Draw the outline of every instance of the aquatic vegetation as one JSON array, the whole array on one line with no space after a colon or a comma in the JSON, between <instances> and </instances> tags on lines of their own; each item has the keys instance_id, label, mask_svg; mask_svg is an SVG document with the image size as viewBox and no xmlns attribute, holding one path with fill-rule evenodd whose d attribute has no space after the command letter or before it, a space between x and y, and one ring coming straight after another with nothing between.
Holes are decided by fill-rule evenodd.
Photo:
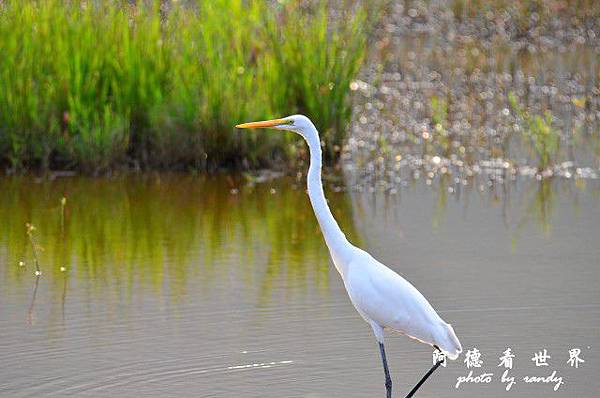
<instances>
[{"instance_id":1,"label":"aquatic vegetation","mask_svg":"<svg viewBox=\"0 0 600 398\"><path fill-rule=\"evenodd\" d=\"M600 3L582 2L582 10L563 9L549 19L543 18L535 7L525 10L525 3L480 1L463 1L470 9L459 16L453 10L454 2L399 2L389 5L374 33L367 60L353 86L356 91L351 133L344 148L345 170L365 189L382 189L394 194L422 177L430 189L435 190L435 180L447 175L450 187L457 193L460 187L474 184L473 179L481 175L483 189L522 177L529 178L597 178L600 117L600 98L597 86L600 25ZM513 26L514 18L522 12L529 25L521 33ZM569 1L548 2L540 0L538 4L564 7ZM386 150L379 150L383 142Z\"/></svg>"},{"instance_id":2,"label":"aquatic vegetation","mask_svg":"<svg viewBox=\"0 0 600 398\"><path fill-rule=\"evenodd\" d=\"M560 135L558 131L552 127L552 115L550 111L545 111L543 115L532 115L520 106L517 98L511 91L508 95L509 102L512 108L525 125L525 134L529 137L529 141L537 154L538 162L538 170L542 171L553 165L556 155L560 148Z\"/></svg>"},{"instance_id":3,"label":"aquatic vegetation","mask_svg":"<svg viewBox=\"0 0 600 398\"><path fill-rule=\"evenodd\" d=\"M351 113L348 85L357 73L363 58L366 39L366 10L360 6L333 12L325 1L306 3L269 4L263 1L219 0L182 5L174 2L167 11L156 0L147 6L134 6L111 1L81 2L7 0L0 3L0 137L0 160L14 169L31 168L77 168L95 172L125 164L135 167L169 167L207 169L224 166L259 166L288 155L292 148L290 137L236 132L231 126L249 116L266 118L296 111L311 113L323 131L326 147L332 150L341 145Z\"/></svg>"},{"instance_id":4,"label":"aquatic vegetation","mask_svg":"<svg viewBox=\"0 0 600 398\"><path fill-rule=\"evenodd\" d=\"M430 101L432 128L431 138L430 142L436 142L444 156L449 157L451 150L451 137L449 137L448 126L448 103L446 99L437 96L433 96Z\"/></svg>"},{"instance_id":5,"label":"aquatic vegetation","mask_svg":"<svg viewBox=\"0 0 600 398\"><path fill-rule=\"evenodd\" d=\"M431 100L432 120L433 125L441 125L441 128L446 128L448 115L448 108L447 101L444 99L436 96L432 96L430 102Z\"/></svg>"}]
</instances>

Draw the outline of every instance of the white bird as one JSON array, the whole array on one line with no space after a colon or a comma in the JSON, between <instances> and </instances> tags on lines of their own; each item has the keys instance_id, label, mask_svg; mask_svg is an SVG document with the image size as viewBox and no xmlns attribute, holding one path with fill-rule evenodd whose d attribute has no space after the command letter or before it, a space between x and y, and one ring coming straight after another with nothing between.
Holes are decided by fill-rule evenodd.
<instances>
[{"instance_id":1,"label":"white bird","mask_svg":"<svg viewBox=\"0 0 600 398\"><path fill-rule=\"evenodd\" d=\"M423 295L410 283L394 271L378 261L365 251L351 244L339 227L330 210L324 194L321 177L322 153L318 131L310 120L302 115L293 115L286 118L240 124L236 128L269 128L292 131L302 136L308 144L310 155L310 165L307 178L307 183L309 198L334 264L341 276L350 299L357 311L371 327L378 342L384 369L387 398L391 398L392 386L384 348L384 329L395 331L432 346L448 358L454 360L462 351L461 345L451 325L442 319ZM407 396L412 396L420 386L444 360L439 360L425 375Z\"/></svg>"}]
</instances>

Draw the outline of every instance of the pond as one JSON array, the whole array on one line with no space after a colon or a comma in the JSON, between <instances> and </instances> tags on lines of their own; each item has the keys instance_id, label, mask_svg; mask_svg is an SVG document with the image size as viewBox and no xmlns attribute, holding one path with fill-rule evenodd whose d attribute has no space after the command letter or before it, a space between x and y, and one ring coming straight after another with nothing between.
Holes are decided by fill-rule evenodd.
<instances>
[{"instance_id":1,"label":"pond","mask_svg":"<svg viewBox=\"0 0 600 398\"><path fill-rule=\"evenodd\" d=\"M0 235L0 397L71 396L323 397L384 396L383 376L377 346L370 329L355 311L329 258L301 179L228 176L200 177L170 174L152 174L109 178L55 178L16 177L1 179ZM351 240L410 280L454 327L466 351L476 348L481 352L482 368L467 369L463 357L439 369L416 396L428 397L594 396L600 388L600 323L599 256L600 185L597 180L520 178L500 185L471 184L454 190L441 176L432 181L414 180L394 192L344 184L332 178L326 193L334 214ZM431 364L431 349L401 336L388 335L386 342L396 396L404 396ZM507 393L498 359L509 346L515 355L512 372L518 381ZM522 376L549 376L555 370L564 382L555 393L553 383L524 383ZM491 384L463 383L456 389L457 379L468 374L494 373ZM583 362L576 369L567 363L571 348L580 348ZM531 358L547 348L548 367L536 367ZM36 278L32 242L42 275ZM25 223L35 226L29 238Z\"/></svg>"}]
</instances>

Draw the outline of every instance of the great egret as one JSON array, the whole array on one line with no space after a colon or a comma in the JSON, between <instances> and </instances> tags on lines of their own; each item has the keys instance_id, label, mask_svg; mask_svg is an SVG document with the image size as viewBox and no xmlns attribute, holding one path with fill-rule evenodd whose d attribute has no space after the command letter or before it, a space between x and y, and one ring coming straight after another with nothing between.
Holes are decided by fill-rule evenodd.
<instances>
[{"instance_id":1,"label":"great egret","mask_svg":"<svg viewBox=\"0 0 600 398\"><path fill-rule=\"evenodd\" d=\"M310 155L310 164L307 179L308 195L334 264L341 276L351 301L358 312L371 327L378 342L385 375L386 397L391 398L392 385L384 347L384 329L395 331L433 347L447 357L454 361L462 351L462 347L451 325L442 320L424 296L411 284L398 274L378 261L369 254L351 244L340 229L329 208L324 194L321 177L322 155L319 134L311 120L302 115L294 115L285 118L240 124L236 128L269 128L292 131L302 136L308 144ZM411 397L422 384L442 363L444 359L437 361L406 397Z\"/></svg>"}]
</instances>

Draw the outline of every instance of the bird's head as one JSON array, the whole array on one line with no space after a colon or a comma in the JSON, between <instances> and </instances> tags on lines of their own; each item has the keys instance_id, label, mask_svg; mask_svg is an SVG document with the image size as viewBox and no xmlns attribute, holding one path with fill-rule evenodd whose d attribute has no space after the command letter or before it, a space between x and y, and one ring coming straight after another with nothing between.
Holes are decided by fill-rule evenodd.
<instances>
[{"instance_id":1,"label":"bird's head","mask_svg":"<svg viewBox=\"0 0 600 398\"><path fill-rule=\"evenodd\" d=\"M287 130L292 131L302 136L307 140L311 139L313 135L318 137L316 129L310 119L302 115L293 115L284 118L246 123L236 125L236 128L244 129L253 128L271 128L281 130Z\"/></svg>"}]
</instances>

